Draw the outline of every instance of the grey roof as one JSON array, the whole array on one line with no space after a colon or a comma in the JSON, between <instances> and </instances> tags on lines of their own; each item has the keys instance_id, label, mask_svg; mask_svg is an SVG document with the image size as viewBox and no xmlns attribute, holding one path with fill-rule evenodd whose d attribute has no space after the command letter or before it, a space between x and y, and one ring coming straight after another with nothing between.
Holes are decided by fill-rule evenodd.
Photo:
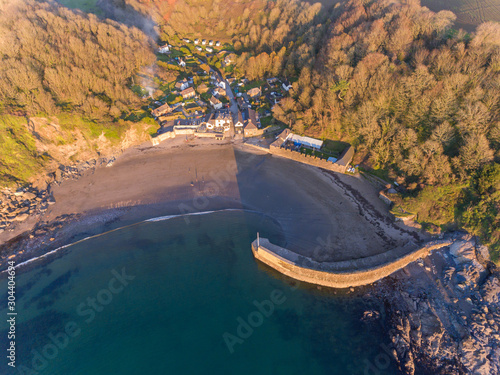
<instances>
[{"instance_id":1,"label":"grey roof","mask_svg":"<svg viewBox=\"0 0 500 375\"><path fill-rule=\"evenodd\" d=\"M238 120L234 122L239 122L243 123L244 119L243 121L243 115L241 111L238 111L237 119Z\"/></svg>"},{"instance_id":2,"label":"grey roof","mask_svg":"<svg viewBox=\"0 0 500 375\"><path fill-rule=\"evenodd\" d=\"M342 152L342 153L336 163L343 166L347 166L352 160L354 156L354 147L350 145Z\"/></svg>"},{"instance_id":3,"label":"grey roof","mask_svg":"<svg viewBox=\"0 0 500 375\"><path fill-rule=\"evenodd\" d=\"M225 119L223 120L232 119L232 116L229 110L225 109L216 112L215 118L220 120Z\"/></svg>"},{"instance_id":4,"label":"grey roof","mask_svg":"<svg viewBox=\"0 0 500 375\"><path fill-rule=\"evenodd\" d=\"M290 133L291 133L290 129L286 128L288 129L285 129L279 134L277 138L271 145L274 147L281 147Z\"/></svg>"}]
</instances>

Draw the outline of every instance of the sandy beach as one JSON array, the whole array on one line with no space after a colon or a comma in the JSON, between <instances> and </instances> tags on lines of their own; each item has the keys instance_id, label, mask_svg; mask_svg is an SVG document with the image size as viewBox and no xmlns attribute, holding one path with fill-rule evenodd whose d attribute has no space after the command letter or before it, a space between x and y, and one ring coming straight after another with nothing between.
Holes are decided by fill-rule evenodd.
<instances>
[{"instance_id":1,"label":"sandy beach","mask_svg":"<svg viewBox=\"0 0 500 375\"><path fill-rule=\"evenodd\" d=\"M360 177L337 174L267 154L242 143L217 143L199 140L190 142L178 138L167 141L156 147L146 144L129 149L110 166L90 171L77 180L67 180L52 188L55 201L43 217L30 219L11 232L2 233L2 262L14 253L18 253L15 261L20 262L81 238L155 217L233 208L258 211L277 220L283 229L289 249L320 261L340 261L367 257L389 251L402 255L416 249L425 238L421 233L393 222L386 206L378 197L378 189Z\"/></svg>"}]
</instances>

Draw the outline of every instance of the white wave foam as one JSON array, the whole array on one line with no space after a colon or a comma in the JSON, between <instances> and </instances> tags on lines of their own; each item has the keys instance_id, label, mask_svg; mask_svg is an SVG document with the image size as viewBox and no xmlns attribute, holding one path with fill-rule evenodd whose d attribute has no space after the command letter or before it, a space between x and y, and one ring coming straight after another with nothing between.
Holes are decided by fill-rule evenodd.
<instances>
[{"instance_id":1,"label":"white wave foam","mask_svg":"<svg viewBox=\"0 0 500 375\"><path fill-rule=\"evenodd\" d=\"M35 261L42 259L48 256L56 253L64 249L88 240L94 238L111 233L112 232L124 229L128 227L136 225L147 222L158 222L180 217L189 216L204 215L218 212L237 211L247 212L258 213L257 211L241 209L221 209L223 210L218 210L199 212L188 213L182 214L157 217L141 221L134 224L129 225L122 227L116 228L112 230L99 234L87 237L72 243L64 245L46 253L40 256L32 258L16 265L15 266L16 270L19 267L24 266ZM0 274L7 272L7 270L3 270Z\"/></svg>"},{"instance_id":2,"label":"white wave foam","mask_svg":"<svg viewBox=\"0 0 500 375\"><path fill-rule=\"evenodd\" d=\"M257 213L256 212L256 211L247 210L243 209L221 209L223 210L218 210L199 212L188 213L182 214L165 216L148 219L143 222L155 222L167 220L174 218L189 216L193 216L202 215L220 212L234 211L251 212Z\"/></svg>"}]
</instances>

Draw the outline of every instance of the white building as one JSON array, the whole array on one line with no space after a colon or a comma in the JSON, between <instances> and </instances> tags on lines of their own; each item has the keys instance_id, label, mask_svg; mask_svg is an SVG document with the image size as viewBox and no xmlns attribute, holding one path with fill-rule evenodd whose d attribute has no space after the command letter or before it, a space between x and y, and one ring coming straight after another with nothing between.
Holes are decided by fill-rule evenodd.
<instances>
[{"instance_id":1,"label":"white building","mask_svg":"<svg viewBox=\"0 0 500 375\"><path fill-rule=\"evenodd\" d=\"M188 88L189 86L189 82L185 79L181 81L176 82L175 88L179 91L182 91Z\"/></svg>"},{"instance_id":2,"label":"white building","mask_svg":"<svg viewBox=\"0 0 500 375\"><path fill-rule=\"evenodd\" d=\"M290 134L287 138L287 140L292 142L297 145L309 147L319 150L322 146L323 145L323 141L316 139L313 138L300 136L292 133L290 133Z\"/></svg>"},{"instance_id":3,"label":"white building","mask_svg":"<svg viewBox=\"0 0 500 375\"><path fill-rule=\"evenodd\" d=\"M282 84L283 89L288 92L293 87L288 81L284 81Z\"/></svg>"},{"instance_id":4,"label":"white building","mask_svg":"<svg viewBox=\"0 0 500 375\"><path fill-rule=\"evenodd\" d=\"M161 53L165 54L170 52L170 50L169 45L165 45L163 46L162 46L158 48L158 52Z\"/></svg>"},{"instance_id":5,"label":"white building","mask_svg":"<svg viewBox=\"0 0 500 375\"><path fill-rule=\"evenodd\" d=\"M238 111L238 116L235 122L234 123L235 129L237 133L243 133L244 123L243 117L241 111Z\"/></svg>"}]
</instances>

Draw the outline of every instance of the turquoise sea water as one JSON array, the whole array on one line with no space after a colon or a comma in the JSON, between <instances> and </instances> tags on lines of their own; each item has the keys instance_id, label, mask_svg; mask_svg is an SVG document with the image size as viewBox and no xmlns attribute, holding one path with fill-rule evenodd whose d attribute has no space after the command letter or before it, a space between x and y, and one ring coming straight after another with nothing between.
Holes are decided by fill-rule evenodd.
<instances>
[{"instance_id":1,"label":"turquoise sea water","mask_svg":"<svg viewBox=\"0 0 500 375\"><path fill-rule=\"evenodd\" d=\"M232 211L143 223L118 230L73 245L18 269L17 281L16 370L6 366L8 360L2 355L0 374L96 375L119 374L395 374L393 364L381 363L382 344L389 343L379 321L364 323L360 318L365 310L373 307L374 302L294 283L255 261L250 248L257 231L277 244L285 244L279 225L270 219L255 213ZM0 282L1 298L0 312L2 319L0 342L2 353L7 353L6 298L7 282L3 273Z\"/></svg>"}]
</instances>

